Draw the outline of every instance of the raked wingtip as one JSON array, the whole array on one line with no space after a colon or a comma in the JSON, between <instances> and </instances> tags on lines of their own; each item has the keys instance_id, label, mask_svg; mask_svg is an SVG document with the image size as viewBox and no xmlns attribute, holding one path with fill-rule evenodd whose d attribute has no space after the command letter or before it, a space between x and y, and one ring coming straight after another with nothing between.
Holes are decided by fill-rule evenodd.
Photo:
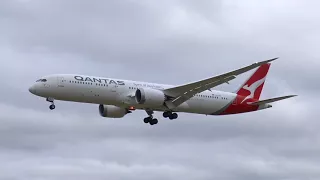
<instances>
[{"instance_id":1,"label":"raked wingtip","mask_svg":"<svg viewBox=\"0 0 320 180\"><path fill-rule=\"evenodd\" d=\"M265 61L268 63L269 63L278 59L280 58L278 57Z\"/></svg>"}]
</instances>

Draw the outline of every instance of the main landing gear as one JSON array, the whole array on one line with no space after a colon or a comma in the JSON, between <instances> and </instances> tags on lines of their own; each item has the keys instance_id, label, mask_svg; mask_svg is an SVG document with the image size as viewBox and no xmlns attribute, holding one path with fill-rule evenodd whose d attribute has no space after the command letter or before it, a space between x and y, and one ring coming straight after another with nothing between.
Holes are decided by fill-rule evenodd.
<instances>
[{"instance_id":1,"label":"main landing gear","mask_svg":"<svg viewBox=\"0 0 320 180\"><path fill-rule=\"evenodd\" d=\"M144 118L144 123L150 123L148 124L153 125L158 124L158 120L157 119L153 119L153 117L151 116L149 117Z\"/></svg>"},{"instance_id":2,"label":"main landing gear","mask_svg":"<svg viewBox=\"0 0 320 180\"><path fill-rule=\"evenodd\" d=\"M148 124L153 125L158 124L158 120L155 118L153 118L153 116L154 112L151 110L146 110L146 111L149 116L149 117L144 118L144 123L147 123L145 124L150 123Z\"/></svg>"},{"instance_id":3,"label":"main landing gear","mask_svg":"<svg viewBox=\"0 0 320 180\"><path fill-rule=\"evenodd\" d=\"M178 114L177 113L173 113L170 111L166 111L163 113L163 117L165 118L169 118L170 120L177 119L178 118Z\"/></svg>"},{"instance_id":4,"label":"main landing gear","mask_svg":"<svg viewBox=\"0 0 320 180\"><path fill-rule=\"evenodd\" d=\"M144 123L152 125L158 124L158 120L154 118L153 117L154 112L151 110L146 110L146 111L149 116L149 117L144 118ZM169 118L171 120L176 119L178 118L178 114L176 113L174 113L170 111L166 111L163 113L163 117L165 118Z\"/></svg>"},{"instance_id":5,"label":"main landing gear","mask_svg":"<svg viewBox=\"0 0 320 180\"><path fill-rule=\"evenodd\" d=\"M49 107L50 110L54 110L55 109L54 100L54 99L49 97L49 98L46 99L46 101L51 102L51 105Z\"/></svg>"}]
</instances>

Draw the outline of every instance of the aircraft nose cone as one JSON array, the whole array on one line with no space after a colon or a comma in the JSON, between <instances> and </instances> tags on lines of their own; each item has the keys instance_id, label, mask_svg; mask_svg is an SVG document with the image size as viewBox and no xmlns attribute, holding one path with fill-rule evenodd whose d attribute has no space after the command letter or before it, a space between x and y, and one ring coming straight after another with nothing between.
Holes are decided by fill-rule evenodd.
<instances>
[{"instance_id":1,"label":"aircraft nose cone","mask_svg":"<svg viewBox=\"0 0 320 180\"><path fill-rule=\"evenodd\" d=\"M35 86L31 86L29 89L29 92L33 94L37 93L36 92L35 88L33 87Z\"/></svg>"}]
</instances>

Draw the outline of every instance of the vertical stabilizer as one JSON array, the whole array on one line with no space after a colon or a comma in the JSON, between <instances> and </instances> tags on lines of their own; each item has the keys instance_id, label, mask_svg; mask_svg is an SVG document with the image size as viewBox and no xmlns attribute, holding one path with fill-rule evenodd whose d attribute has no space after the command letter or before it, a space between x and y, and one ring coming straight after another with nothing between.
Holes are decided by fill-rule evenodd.
<instances>
[{"instance_id":1,"label":"vertical stabilizer","mask_svg":"<svg viewBox=\"0 0 320 180\"><path fill-rule=\"evenodd\" d=\"M243 97L238 99L241 100L240 104L244 103L245 101L252 100L259 100L268 72L271 64L269 63L267 64L261 65L246 81L239 89L236 93L238 96Z\"/></svg>"}]
</instances>

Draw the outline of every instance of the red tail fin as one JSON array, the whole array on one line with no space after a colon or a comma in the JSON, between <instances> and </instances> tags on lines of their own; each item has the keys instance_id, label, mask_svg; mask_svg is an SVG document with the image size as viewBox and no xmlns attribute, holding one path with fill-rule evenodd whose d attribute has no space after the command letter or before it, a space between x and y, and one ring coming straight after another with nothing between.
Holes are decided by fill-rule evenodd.
<instances>
[{"instance_id":1,"label":"red tail fin","mask_svg":"<svg viewBox=\"0 0 320 180\"><path fill-rule=\"evenodd\" d=\"M247 103L250 102L256 102L259 100L269 69L271 64L264 64L259 67L253 74L239 89L236 93L237 93L237 95L233 103L224 110L221 114L221 115L232 114L249 112L258 110L259 106L260 105L251 105Z\"/></svg>"},{"instance_id":2,"label":"red tail fin","mask_svg":"<svg viewBox=\"0 0 320 180\"><path fill-rule=\"evenodd\" d=\"M271 64L269 63L270 64L265 64L260 66L246 82L240 88L237 92L240 102L237 102L241 104L249 100L259 100L267 75L268 72Z\"/></svg>"}]
</instances>

